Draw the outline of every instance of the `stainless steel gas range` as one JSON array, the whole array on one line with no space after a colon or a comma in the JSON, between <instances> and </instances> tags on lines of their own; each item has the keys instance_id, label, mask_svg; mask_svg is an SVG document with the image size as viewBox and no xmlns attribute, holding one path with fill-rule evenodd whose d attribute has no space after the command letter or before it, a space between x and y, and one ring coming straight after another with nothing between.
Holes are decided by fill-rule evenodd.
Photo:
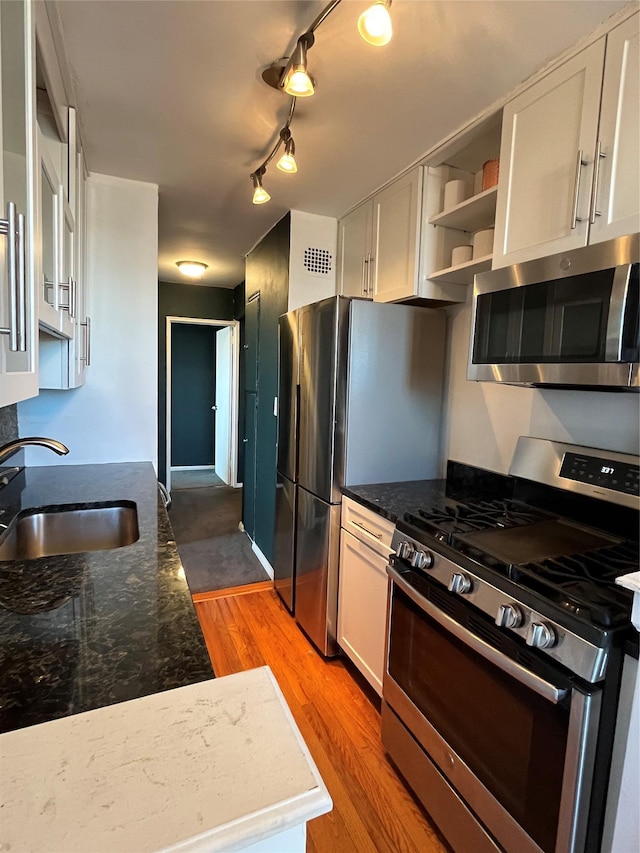
<instances>
[{"instance_id":1,"label":"stainless steel gas range","mask_svg":"<svg viewBox=\"0 0 640 853\"><path fill-rule=\"evenodd\" d=\"M454 849L460 853L489 851L567 853L599 850L624 653L637 654L637 638L630 624L631 594L615 584L616 577L638 569L639 457L530 438L520 438L507 479L501 477L498 497L466 495L464 500L449 498L397 522L389 565L390 589L385 674L383 684L382 735L386 750Z\"/></svg>"}]
</instances>

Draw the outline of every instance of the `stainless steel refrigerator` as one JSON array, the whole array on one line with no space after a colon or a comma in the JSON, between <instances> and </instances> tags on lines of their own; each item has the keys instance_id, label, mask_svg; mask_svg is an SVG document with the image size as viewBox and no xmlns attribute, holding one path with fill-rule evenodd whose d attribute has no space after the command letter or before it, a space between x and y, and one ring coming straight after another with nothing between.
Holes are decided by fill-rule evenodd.
<instances>
[{"instance_id":1,"label":"stainless steel refrigerator","mask_svg":"<svg viewBox=\"0 0 640 853\"><path fill-rule=\"evenodd\" d=\"M341 495L342 486L424 479L438 476L444 357L445 315L437 310L341 297L332 297L282 315L279 321L278 449L274 565L275 589L319 651L328 656L337 653L336 635Z\"/></svg>"}]
</instances>

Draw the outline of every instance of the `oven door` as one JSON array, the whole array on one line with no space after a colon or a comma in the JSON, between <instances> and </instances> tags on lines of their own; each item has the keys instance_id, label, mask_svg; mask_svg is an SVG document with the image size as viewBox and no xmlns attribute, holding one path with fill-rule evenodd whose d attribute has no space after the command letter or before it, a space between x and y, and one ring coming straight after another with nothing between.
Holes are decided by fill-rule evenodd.
<instances>
[{"instance_id":1,"label":"oven door","mask_svg":"<svg viewBox=\"0 0 640 853\"><path fill-rule=\"evenodd\" d=\"M495 848L517 853L540 851L559 853L582 850L584 846L601 700L599 689L578 688L552 664L535 662L535 653L522 648L460 599L421 577L420 590L393 566L388 567L391 584L387 655L383 689L383 741L386 714L399 720L413 737L404 740L427 755L423 759L436 766L460 803L460 822L468 819L467 808L497 843ZM499 645L521 651L510 655L492 645L496 633ZM403 759L396 760L393 744L384 743L401 770ZM427 793L424 805L438 823ZM468 618L459 619L461 610L468 612Z\"/></svg>"}]
</instances>

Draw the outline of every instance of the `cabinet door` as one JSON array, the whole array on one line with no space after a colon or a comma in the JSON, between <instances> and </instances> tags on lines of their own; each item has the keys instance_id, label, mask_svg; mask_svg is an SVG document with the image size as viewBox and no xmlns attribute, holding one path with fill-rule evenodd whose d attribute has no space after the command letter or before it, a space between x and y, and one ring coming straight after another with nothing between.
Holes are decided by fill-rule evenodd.
<instances>
[{"instance_id":1,"label":"cabinet door","mask_svg":"<svg viewBox=\"0 0 640 853\"><path fill-rule=\"evenodd\" d=\"M0 3L0 137L2 156L0 167L0 218L5 220L5 233L0 236L0 378L0 407L38 394L35 297L34 180L35 89L34 38L31 3L22 2Z\"/></svg>"},{"instance_id":2,"label":"cabinet door","mask_svg":"<svg viewBox=\"0 0 640 853\"><path fill-rule=\"evenodd\" d=\"M373 203L374 228L373 253L370 263L370 273L373 283L373 301L387 302L409 298L417 294L418 278L420 213L422 197L422 167L417 167L374 196Z\"/></svg>"},{"instance_id":3,"label":"cabinet door","mask_svg":"<svg viewBox=\"0 0 640 853\"><path fill-rule=\"evenodd\" d=\"M357 208L339 222L338 235L339 245L338 249L339 291L341 295L358 297L368 296L370 287L369 258L371 250L372 202L368 201Z\"/></svg>"},{"instance_id":4,"label":"cabinet door","mask_svg":"<svg viewBox=\"0 0 640 853\"><path fill-rule=\"evenodd\" d=\"M598 156L599 163L591 213L590 244L640 231L640 76L639 33L640 13L617 26L608 36L601 107Z\"/></svg>"},{"instance_id":5,"label":"cabinet door","mask_svg":"<svg viewBox=\"0 0 640 853\"><path fill-rule=\"evenodd\" d=\"M497 202L493 263L495 268L587 245L590 196L596 140L605 43L603 38L569 60L508 103L504 109L501 149L501 171Z\"/></svg>"},{"instance_id":6,"label":"cabinet door","mask_svg":"<svg viewBox=\"0 0 640 853\"><path fill-rule=\"evenodd\" d=\"M387 603L387 577L386 570L387 560L346 531L341 530L338 608L338 644L381 697L383 676Z\"/></svg>"}]
</instances>

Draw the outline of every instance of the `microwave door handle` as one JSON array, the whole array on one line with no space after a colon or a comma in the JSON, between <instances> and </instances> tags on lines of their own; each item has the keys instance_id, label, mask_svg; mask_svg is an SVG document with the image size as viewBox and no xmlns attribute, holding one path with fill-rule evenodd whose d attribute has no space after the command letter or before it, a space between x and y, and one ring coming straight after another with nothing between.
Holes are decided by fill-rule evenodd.
<instances>
[{"instance_id":1,"label":"microwave door handle","mask_svg":"<svg viewBox=\"0 0 640 853\"><path fill-rule=\"evenodd\" d=\"M605 348L605 361L610 362L622 362L623 335L625 315L626 315L631 268L631 264L623 264L615 268L612 285L607 324Z\"/></svg>"},{"instance_id":2,"label":"microwave door handle","mask_svg":"<svg viewBox=\"0 0 640 853\"><path fill-rule=\"evenodd\" d=\"M553 704L558 704L567 694L567 690L556 686L546 681L512 660L472 633L441 611L404 580L401 574L392 566L388 564L387 572L393 581L419 608L437 622L454 636L498 668Z\"/></svg>"}]
</instances>

